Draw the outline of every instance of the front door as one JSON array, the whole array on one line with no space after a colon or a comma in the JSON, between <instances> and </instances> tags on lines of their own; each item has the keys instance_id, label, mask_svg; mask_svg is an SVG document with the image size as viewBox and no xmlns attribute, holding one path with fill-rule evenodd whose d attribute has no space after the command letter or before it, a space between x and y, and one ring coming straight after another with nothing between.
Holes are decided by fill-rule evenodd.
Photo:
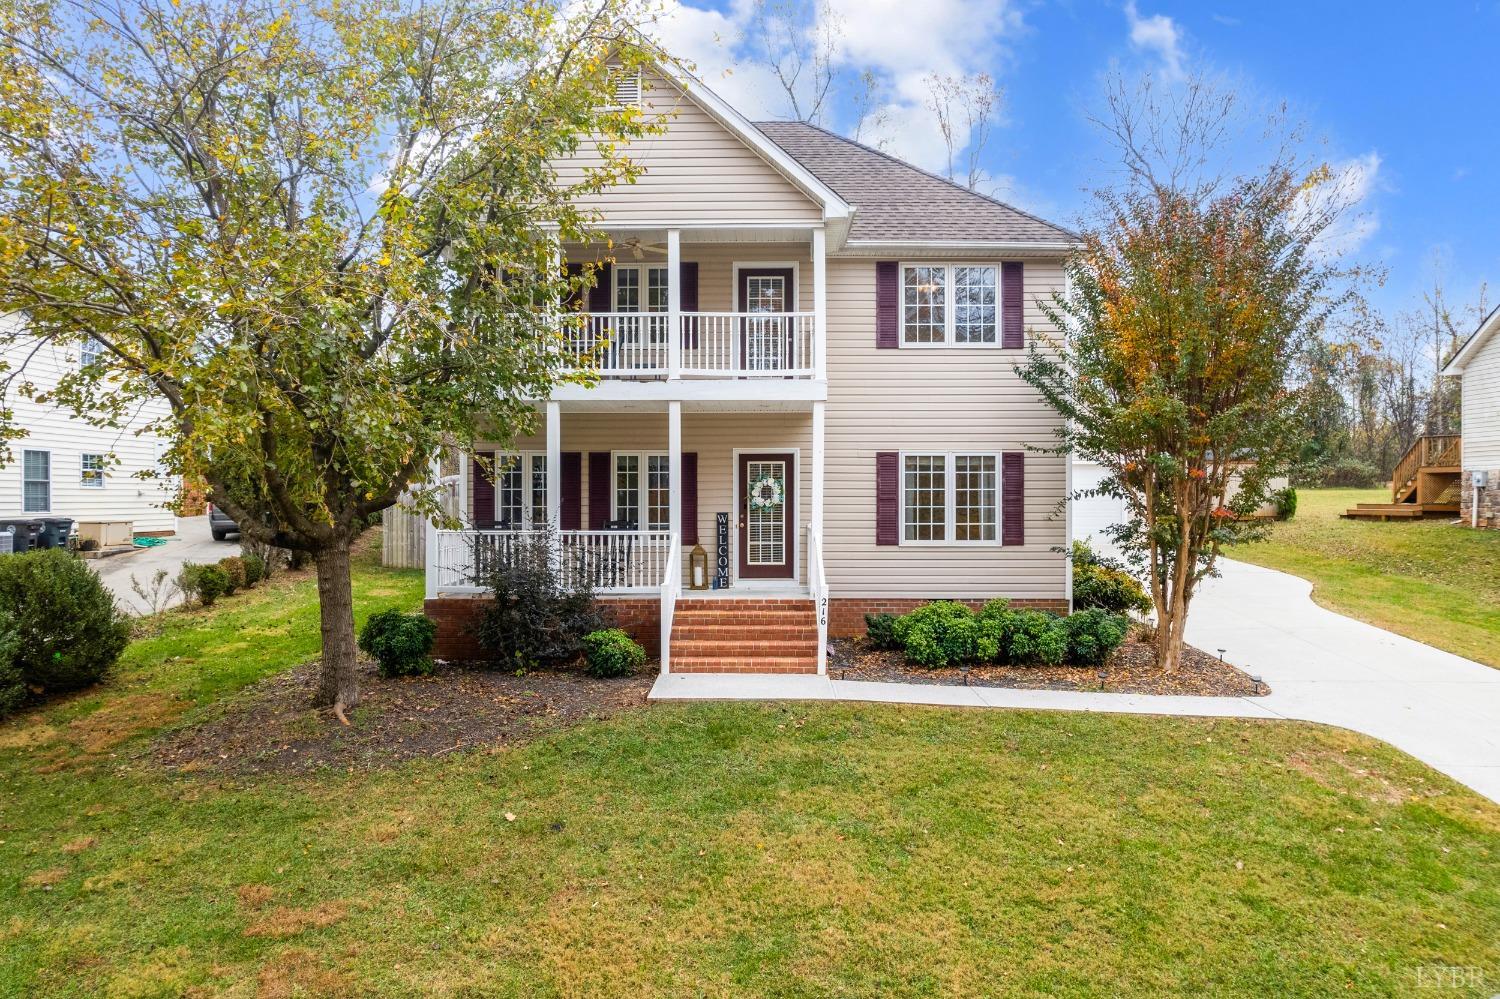
<instances>
[{"instance_id":1,"label":"front door","mask_svg":"<svg viewBox=\"0 0 1500 999\"><path fill-rule=\"evenodd\" d=\"M789 452L764 454L741 454L738 459L740 493L739 506L739 577L748 579L795 578L793 521L794 517L794 458Z\"/></svg>"},{"instance_id":2,"label":"front door","mask_svg":"<svg viewBox=\"0 0 1500 999\"><path fill-rule=\"evenodd\" d=\"M745 371L780 371L792 367L793 321L786 315L794 310L793 270L789 268L755 268L739 270L739 298L742 312L750 314L743 319L741 346L741 362Z\"/></svg>"}]
</instances>

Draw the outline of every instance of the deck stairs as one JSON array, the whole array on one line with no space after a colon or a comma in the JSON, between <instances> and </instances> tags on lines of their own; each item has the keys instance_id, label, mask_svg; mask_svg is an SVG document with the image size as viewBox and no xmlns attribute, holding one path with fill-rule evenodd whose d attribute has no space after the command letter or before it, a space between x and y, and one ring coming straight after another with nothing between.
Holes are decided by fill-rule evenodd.
<instances>
[{"instance_id":1,"label":"deck stairs","mask_svg":"<svg viewBox=\"0 0 1500 999\"><path fill-rule=\"evenodd\" d=\"M1458 515L1462 454L1461 436L1456 433L1419 436L1398 463L1392 477L1392 497L1389 503L1359 503L1342 514L1342 518L1386 521L1452 517Z\"/></svg>"}]
</instances>

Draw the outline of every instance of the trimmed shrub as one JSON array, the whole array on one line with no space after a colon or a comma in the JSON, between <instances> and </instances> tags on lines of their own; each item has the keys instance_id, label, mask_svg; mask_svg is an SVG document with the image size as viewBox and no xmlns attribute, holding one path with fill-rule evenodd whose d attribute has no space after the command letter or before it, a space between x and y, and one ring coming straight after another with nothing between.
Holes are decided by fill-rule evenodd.
<instances>
[{"instance_id":1,"label":"trimmed shrub","mask_svg":"<svg viewBox=\"0 0 1500 999\"><path fill-rule=\"evenodd\" d=\"M473 628L478 643L502 669L525 669L573 662L584 652L583 636L611 627L606 611L596 601L591 585L593 567L585 563L568 576L573 582L566 586L555 571L551 532L536 532L516 538L506 538L504 549L496 549L483 540L474 553L475 579L492 594ZM584 553L571 550L566 557L579 559Z\"/></svg>"},{"instance_id":2,"label":"trimmed shrub","mask_svg":"<svg viewBox=\"0 0 1500 999\"><path fill-rule=\"evenodd\" d=\"M238 556L230 556L222 559L218 562L218 566L224 571L227 579L227 587L224 595L231 595L247 586L245 566L242 558Z\"/></svg>"},{"instance_id":3,"label":"trimmed shrub","mask_svg":"<svg viewBox=\"0 0 1500 999\"><path fill-rule=\"evenodd\" d=\"M894 615L887 613L865 614L866 632L866 637L872 646L878 649L898 649L902 646L896 635L896 625L897 619Z\"/></svg>"},{"instance_id":4,"label":"trimmed shrub","mask_svg":"<svg viewBox=\"0 0 1500 999\"><path fill-rule=\"evenodd\" d=\"M430 656L435 639L436 628L434 622L422 614L405 614L394 608L371 615L359 634L359 648L377 660L380 674L386 677L432 674L434 668Z\"/></svg>"},{"instance_id":5,"label":"trimmed shrub","mask_svg":"<svg viewBox=\"0 0 1500 999\"><path fill-rule=\"evenodd\" d=\"M627 633L617 627L593 632L583 637L587 664L587 671L590 675L601 678L615 678L633 674L645 664L647 658L644 649Z\"/></svg>"},{"instance_id":6,"label":"trimmed shrub","mask_svg":"<svg viewBox=\"0 0 1500 999\"><path fill-rule=\"evenodd\" d=\"M196 566L196 593L201 604L206 607L213 605L216 600L229 592L229 577L225 570L217 564Z\"/></svg>"},{"instance_id":7,"label":"trimmed shrub","mask_svg":"<svg viewBox=\"0 0 1500 999\"><path fill-rule=\"evenodd\" d=\"M247 552L240 556L244 568L245 582L246 588L253 588L265 575L265 562L256 554Z\"/></svg>"},{"instance_id":8,"label":"trimmed shrub","mask_svg":"<svg viewBox=\"0 0 1500 999\"><path fill-rule=\"evenodd\" d=\"M976 637L976 656L981 662L1005 662L1005 641L1009 620L1014 613L1009 607L1009 601L1004 599L992 599L985 604L978 615L978 633Z\"/></svg>"},{"instance_id":9,"label":"trimmed shrub","mask_svg":"<svg viewBox=\"0 0 1500 999\"><path fill-rule=\"evenodd\" d=\"M1289 520L1295 515L1298 499L1296 489L1289 486L1271 493L1271 501L1276 509L1276 516L1278 520Z\"/></svg>"},{"instance_id":10,"label":"trimmed shrub","mask_svg":"<svg viewBox=\"0 0 1500 999\"><path fill-rule=\"evenodd\" d=\"M1093 666L1103 665L1124 640L1129 631L1129 620L1121 615L1110 614L1097 607L1071 614L1060 621L1067 636L1067 661L1072 665Z\"/></svg>"},{"instance_id":11,"label":"trimmed shrub","mask_svg":"<svg viewBox=\"0 0 1500 999\"><path fill-rule=\"evenodd\" d=\"M978 620L969 607L954 601L936 601L915 609L900 619L896 628L908 660L918 665L934 669L975 661L980 627Z\"/></svg>"},{"instance_id":12,"label":"trimmed shrub","mask_svg":"<svg viewBox=\"0 0 1500 999\"><path fill-rule=\"evenodd\" d=\"M112 596L86 562L61 549L44 549L0 558L0 606L12 617L18 642L13 656L26 685L52 693L79 689L95 683L105 675L126 646L130 631L129 621L117 608Z\"/></svg>"},{"instance_id":13,"label":"trimmed shrub","mask_svg":"<svg viewBox=\"0 0 1500 999\"><path fill-rule=\"evenodd\" d=\"M1153 605L1140 582L1130 575L1119 561L1097 554L1085 541L1075 541L1072 548L1073 571L1072 593L1074 609L1098 608L1116 614L1132 611L1143 614L1151 612Z\"/></svg>"},{"instance_id":14,"label":"trimmed shrub","mask_svg":"<svg viewBox=\"0 0 1500 999\"><path fill-rule=\"evenodd\" d=\"M180 568L174 582L177 587L183 595L184 600L194 600L199 599L199 584L203 565L198 563L184 562Z\"/></svg>"},{"instance_id":15,"label":"trimmed shrub","mask_svg":"<svg viewBox=\"0 0 1500 999\"><path fill-rule=\"evenodd\" d=\"M1068 634L1061 620L1053 615L1042 611L1023 610L1010 612L1004 623L1002 638L1004 659L1012 665L1059 665L1067 659L1069 649Z\"/></svg>"},{"instance_id":16,"label":"trimmed shrub","mask_svg":"<svg viewBox=\"0 0 1500 999\"><path fill-rule=\"evenodd\" d=\"M27 694L26 682L17 656L20 646L20 637L17 631L14 616L0 607L0 719L9 714L25 702Z\"/></svg>"}]
</instances>

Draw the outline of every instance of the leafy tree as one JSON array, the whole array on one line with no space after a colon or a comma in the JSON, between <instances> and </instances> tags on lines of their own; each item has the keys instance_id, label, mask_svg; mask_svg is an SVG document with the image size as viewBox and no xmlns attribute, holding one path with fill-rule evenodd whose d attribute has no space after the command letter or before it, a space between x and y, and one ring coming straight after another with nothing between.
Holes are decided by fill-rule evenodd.
<instances>
[{"instance_id":1,"label":"leafy tree","mask_svg":"<svg viewBox=\"0 0 1500 999\"><path fill-rule=\"evenodd\" d=\"M423 0L319 0L295 5L253 0L0 0L0 286L0 311L24 310L29 321L5 340L76 345L91 337L103 346L101 360L66 378L52 398L99 422L120 425L149 393L168 400L169 470L207 482L213 502L236 519L249 540L312 556L317 563L324 649L319 703L347 709L358 701L349 548L365 523L423 477L440 449L470 445L482 418L487 439L530 430L534 399L546 397L563 372L552 309L592 278L567 274L555 259L558 242L600 239L578 198L636 175L621 144L656 127L633 108L612 107L612 66L635 66L643 55L626 34L632 0ZM437 513L432 490L417 485L414 506Z\"/></svg>"},{"instance_id":2,"label":"leafy tree","mask_svg":"<svg viewBox=\"0 0 1500 999\"><path fill-rule=\"evenodd\" d=\"M1059 449L1099 463L1107 470L1099 491L1123 498L1130 518L1113 536L1146 580L1157 617L1157 662L1168 673L1178 668L1189 605L1201 580L1211 574L1223 545L1255 535L1256 526L1237 518L1263 503L1269 479L1290 467L1301 451L1304 395L1292 387L1292 376L1302 352L1343 298L1335 289L1337 273L1319 243L1340 211L1336 177L1326 168L1301 169L1285 149L1255 173L1205 177L1203 166L1229 122L1232 103L1194 83L1168 108L1147 94L1136 102L1117 100L1110 126L1124 153L1128 182L1097 194L1098 218L1082 235L1081 248L1068 266L1071 294L1056 294L1043 308L1059 329L1069 330L1066 341L1033 348L1021 373L1066 419Z\"/></svg>"}]
</instances>

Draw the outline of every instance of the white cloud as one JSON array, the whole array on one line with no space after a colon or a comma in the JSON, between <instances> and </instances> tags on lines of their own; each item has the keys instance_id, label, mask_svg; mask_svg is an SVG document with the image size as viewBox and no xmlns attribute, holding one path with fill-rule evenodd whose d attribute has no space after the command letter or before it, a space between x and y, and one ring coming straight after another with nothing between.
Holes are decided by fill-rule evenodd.
<instances>
[{"instance_id":1,"label":"white cloud","mask_svg":"<svg viewBox=\"0 0 1500 999\"><path fill-rule=\"evenodd\" d=\"M1135 0L1127 0L1124 9L1130 30L1129 37L1131 45L1138 50L1154 54L1160 59L1162 75L1169 80L1178 80L1184 76L1184 54L1182 50L1182 32L1171 17L1159 14L1146 17L1140 16Z\"/></svg>"},{"instance_id":2,"label":"white cloud","mask_svg":"<svg viewBox=\"0 0 1500 999\"><path fill-rule=\"evenodd\" d=\"M1373 150L1365 154L1330 165L1331 177L1308 194L1303 212L1335 212L1335 221L1314 241L1313 250L1318 256L1331 260L1349 256L1364 247L1381 228L1380 212L1370 203L1380 187L1381 155Z\"/></svg>"}]
</instances>

